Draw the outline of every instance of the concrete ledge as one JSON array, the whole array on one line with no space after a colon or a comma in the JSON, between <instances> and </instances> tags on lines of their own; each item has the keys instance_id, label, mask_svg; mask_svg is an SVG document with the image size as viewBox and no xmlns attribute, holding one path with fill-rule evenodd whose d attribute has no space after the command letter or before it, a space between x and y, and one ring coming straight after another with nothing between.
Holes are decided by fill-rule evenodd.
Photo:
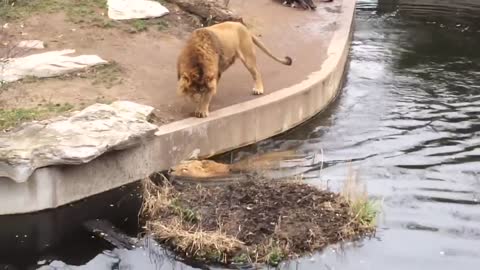
<instances>
[{"instance_id":1,"label":"concrete ledge","mask_svg":"<svg viewBox=\"0 0 480 270\"><path fill-rule=\"evenodd\" d=\"M153 139L143 142L140 146L126 150L108 153L87 164L75 166L54 166L37 169L28 181L20 184L7 179L0 179L0 197L3 202L0 207L0 215L24 213L58 207L141 179L155 172L164 170L172 166L196 153L201 157L208 157L263 140L286 131L306 121L326 108L335 98L340 90L349 52L355 6L355 0L343 0L342 7L328 51L328 56L319 71L313 73L305 80L298 84L249 101L212 112L208 118L204 119L191 118L161 126Z\"/></svg>"}]
</instances>

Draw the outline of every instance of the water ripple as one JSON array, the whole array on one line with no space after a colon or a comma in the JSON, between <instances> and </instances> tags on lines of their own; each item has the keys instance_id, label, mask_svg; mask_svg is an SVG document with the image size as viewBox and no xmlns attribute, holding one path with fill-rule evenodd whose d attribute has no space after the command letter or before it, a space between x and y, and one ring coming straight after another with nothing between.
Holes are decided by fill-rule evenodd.
<instances>
[{"instance_id":1,"label":"water ripple","mask_svg":"<svg viewBox=\"0 0 480 270\"><path fill-rule=\"evenodd\" d=\"M480 2L475 0L378 0L360 0L357 6L356 29L351 51L351 61L346 83L338 102L324 114L290 133L261 143L236 153L240 155L261 151L293 149L305 153L324 156L307 164L297 163L288 168L289 174L300 173L311 183L338 191L347 177L349 167L359 169L361 178L366 182L371 196L384 199L384 217L381 223L381 243L366 242L364 247L349 251L349 256L379 266L385 261L385 266L374 269L449 269L453 266L462 270L480 263L480 152L480 38L476 31L480 29ZM350 264L324 253L321 258L342 269L370 269L367 264ZM444 259L447 255L452 264L446 264ZM324 269L315 263L316 268ZM417 264L419 259L424 265Z\"/></svg>"}]
</instances>

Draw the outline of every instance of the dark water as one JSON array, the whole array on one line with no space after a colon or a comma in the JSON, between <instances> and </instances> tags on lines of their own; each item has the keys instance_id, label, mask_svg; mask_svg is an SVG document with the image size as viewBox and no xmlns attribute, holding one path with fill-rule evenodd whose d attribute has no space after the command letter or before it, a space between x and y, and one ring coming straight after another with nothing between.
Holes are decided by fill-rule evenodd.
<instances>
[{"instance_id":1,"label":"dark water","mask_svg":"<svg viewBox=\"0 0 480 270\"><path fill-rule=\"evenodd\" d=\"M327 111L300 127L286 134L229 154L219 159L239 159L254 153L291 149L317 156L312 160L298 160L286 163L274 173L283 175L302 173L309 182L337 189L342 185L350 167L357 170L362 181L366 182L370 196L383 200L383 214L380 219L377 237L340 248L332 247L317 255L284 265L284 269L377 269L386 270L425 269L429 270L466 269L480 269L480 0L358 0L355 31L346 83L340 97ZM140 195L133 185L122 190L114 191L92 202L31 216L0 218L0 269L35 269L39 261L43 263L57 259L72 265L88 264L83 269L189 269L186 265L167 259L154 262L145 250L115 250L102 254L102 250L111 250L110 246L88 234L80 225L82 221L94 218L107 218L133 236L138 229L136 215L140 201L130 198Z\"/></svg>"},{"instance_id":2,"label":"dark water","mask_svg":"<svg viewBox=\"0 0 480 270\"><path fill-rule=\"evenodd\" d=\"M339 99L329 111L290 133L261 143L253 147L239 151L235 156L244 156L254 152L293 149L307 153L316 153L323 162L323 171L318 171L322 163L306 161L298 168L298 163L286 164L281 173L303 173L309 182L339 188L347 176L349 165L358 170L360 179L366 182L370 196L383 199L383 213L377 239L364 241L360 247L347 247L341 251L332 249L314 257L314 262L306 258L300 265L300 269L480 269L480 1L431 1L435 6L430 5L425 1L378 1L359 0L357 8L356 27L347 82Z\"/></svg>"}]
</instances>

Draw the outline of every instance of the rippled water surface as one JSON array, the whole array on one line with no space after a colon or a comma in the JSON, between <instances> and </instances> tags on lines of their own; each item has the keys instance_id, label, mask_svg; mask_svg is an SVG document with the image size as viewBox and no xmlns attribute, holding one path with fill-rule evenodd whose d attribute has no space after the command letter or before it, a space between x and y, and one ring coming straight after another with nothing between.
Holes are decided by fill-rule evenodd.
<instances>
[{"instance_id":1,"label":"rippled water surface","mask_svg":"<svg viewBox=\"0 0 480 270\"><path fill-rule=\"evenodd\" d=\"M330 248L318 255L282 266L294 269L349 269L410 270L479 269L480 265L480 0L358 0L355 31L346 83L338 100L327 111L300 127L284 135L229 154L223 158L238 159L257 152L292 149L314 156L312 159L287 162L276 173L284 175L302 173L309 182L338 189L346 178L349 168L357 169L361 180L367 183L369 193L372 197L383 199L383 214L380 220L377 237L338 249ZM49 234L74 235L59 243L59 247L40 256L27 253L0 257L14 263L3 269L22 269L26 265L34 266L39 259L60 259L70 264L85 264L104 248L99 242L66 227L53 226L33 232L39 238L31 243L27 237L21 239L34 249L43 247L42 237L47 230ZM156 269L189 268L184 265L165 261L153 262L141 251L114 250L93 260L88 269ZM133 222L138 205L129 207L119 202L112 206L107 202L102 211L98 206L89 208L89 215L82 217L82 211L67 217L57 213L59 221L71 219L72 223L88 218L105 217L100 212L112 207L126 211L116 224ZM7 245L20 249L20 239L13 239ZM2 254L8 254L8 248L4 243Z\"/></svg>"},{"instance_id":2,"label":"rippled water surface","mask_svg":"<svg viewBox=\"0 0 480 270\"><path fill-rule=\"evenodd\" d=\"M360 247L347 247L341 251L332 249L316 256L314 261L307 259L300 264L300 269L479 269L480 261L480 1L420 1L378 1L360 0L357 7L356 26L347 81L342 94L334 106L325 113L290 133L235 153L237 157L258 151L293 149L318 156L317 161L305 160L299 168L297 163L286 164L281 173L303 173L310 182L338 188L347 176L349 166L358 170L361 180L366 181L371 197L383 198L383 213L377 239L363 241Z\"/></svg>"}]
</instances>

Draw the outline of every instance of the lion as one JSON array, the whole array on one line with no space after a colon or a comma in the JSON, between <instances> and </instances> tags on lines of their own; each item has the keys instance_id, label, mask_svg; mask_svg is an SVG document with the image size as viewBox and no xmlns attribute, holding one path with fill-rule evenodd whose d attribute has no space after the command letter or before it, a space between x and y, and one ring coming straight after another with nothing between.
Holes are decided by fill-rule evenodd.
<instances>
[{"instance_id":1,"label":"lion","mask_svg":"<svg viewBox=\"0 0 480 270\"><path fill-rule=\"evenodd\" d=\"M228 164L218 163L214 161L208 160L192 160L183 162L171 168L171 175L179 177L186 177L197 178L201 179L221 176L226 177L232 172L230 167Z\"/></svg>"},{"instance_id":2,"label":"lion","mask_svg":"<svg viewBox=\"0 0 480 270\"><path fill-rule=\"evenodd\" d=\"M177 78L178 82L177 89L178 94L182 96L186 96L196 104L194 115L199 118L207 117L209 113L209 107L212 97L217 93L217 85L223 73L239 58L254 79L253 95L260 95L264 93L264 88L262 78L257 68L254 45L258 46L263 52L273 59L280 63L288 66L292 65L292 61L291 57L287 56L283 59L276 57L267 49L263 43L248 30L246 26L239 22L225 22L206 27L200 28L193 31L185 46L178 57L177 64Z\"/></svg>"},{"instance_id":3,"label":"lion","mask_svg":"<svg viewBox=\"0 0 480 270\"><path fill-rule=\"evenodd\" d=\"M285 151L279 151L251 156L231 164L220 163L212 160L190 160L184 161L170 169L170 175L181 178L193 178L202 181L202 180L206 181L221 177L226 178L237 173L243 174L251 172L259 172L280 167L280 162L290 160L306 157L301 155L292 150L287 150Z\"/></svg>"}]
</instances>

